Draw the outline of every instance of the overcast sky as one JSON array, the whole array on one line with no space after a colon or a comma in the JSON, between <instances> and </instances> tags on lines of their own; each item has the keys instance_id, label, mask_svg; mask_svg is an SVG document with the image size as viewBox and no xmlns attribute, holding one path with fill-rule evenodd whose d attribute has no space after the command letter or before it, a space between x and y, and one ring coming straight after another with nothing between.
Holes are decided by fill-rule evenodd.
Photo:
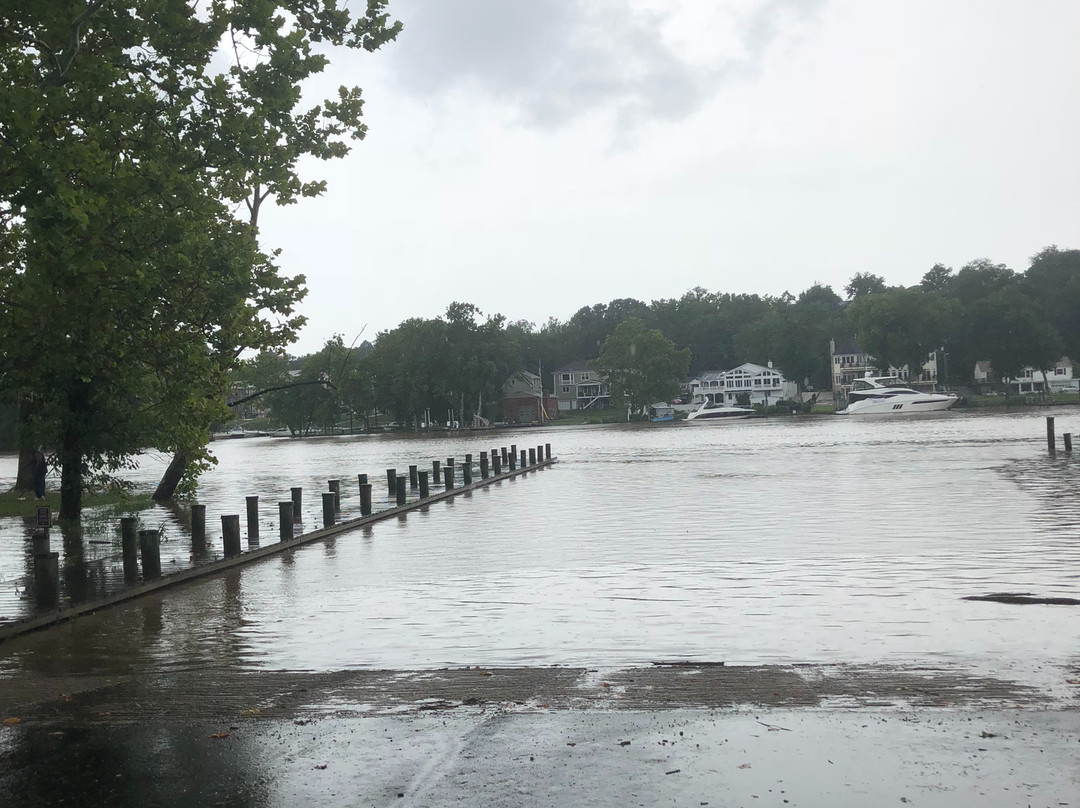
<instances>
[{"instance_id":1,"label":"overcast sky","mask_svg":"<svg viewBox=\"0 0 1080 808\"><path fill-rule=\"evenodd\" d=\"M345 160L305 165L305 177L329 180L324 197L262 212L263 245L281 247L284 272L306 274L310 293L300 310L310 318L293 353L315 352L333 334L370 338L410 317L438 317L454 299L515 320L569 319L579 307L622 297L650 300L680 296L695 286L732 293L797 294L817 281L841 290L855 272L872 271L893 284L913 285L937 261L957 268L982 256L1021 271L1044 245L1080 246L1080 2L1065 0L390 0L390 13L405 24L398 41L373 54L339 54L313 97L343 83L363 86L368 135Z\"/></svg>"}]
</instances>

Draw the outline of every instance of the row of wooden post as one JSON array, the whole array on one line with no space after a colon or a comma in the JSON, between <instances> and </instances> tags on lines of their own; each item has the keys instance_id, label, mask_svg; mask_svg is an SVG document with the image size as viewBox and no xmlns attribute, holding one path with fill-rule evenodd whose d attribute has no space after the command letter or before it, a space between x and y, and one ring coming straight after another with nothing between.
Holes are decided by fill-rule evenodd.
<instances>
[{"instance_id":1,"label":"row of wooden post","mask_svg":"<svg viewBox=\"0 0 1080 808\"><path fill-rule=\"evenodd\" d=\"M131 581L137 579L141 565L143 579L160 577L160 533L156 530L138 530L136 518L121 518L122 555L125 579ZM493 450L480 452L479 471L482 480L502 474L503 467L515 472L519 461L522 469L551 460L551 444L545 444L519 452L516 445ZM388 496L401 506L406 504L408 490L417 491L421 500L430 496L429 472L411 464L408 475L398 474L396 469L387 469ZM302 487L292 487L289 500L279 502L279 541L294 539L295 523L301 522ZM229 558L242 553L239 515L221 515L224 557ZM328 480L328 491L322 493L322 511L324 527L334 526L341 507L340 479ZM191 509L191 545L194 553L202 552L206 546L206 505L192 504ZM438 459L432 461L431 480L438 483L441 471L443 487L447 490L455 488L456 458L449 457L443 466ZM257 545L259 540L259 496L246 497L246 509L249 544ZM358 474L361 517L372 514L372 487L367 474ZM43 576L54 582L52 593L54 601L58 580L58 553L53 553L49 562L47 546L42 555ZM462 484L467 487L473 483L473 454L466 454L461 469ZM37 578L38 557L35 553L35 574Z\"/></svg>"},{"instance_id":2,"label":"row of wooden post","mask_svg":"<svg viewBox=\"0 0 1080 808\"><path fill-rule=\"evenodd\" d=\"M1052 415L1046 418L1046 429L1048 450L1051 455L1055 454L1056 450L1055 419ZM1068 453L1072 451L1072 433L1063 433L1062 437L1063 441L1064 451Z\"/></svg>"}]
</instances>

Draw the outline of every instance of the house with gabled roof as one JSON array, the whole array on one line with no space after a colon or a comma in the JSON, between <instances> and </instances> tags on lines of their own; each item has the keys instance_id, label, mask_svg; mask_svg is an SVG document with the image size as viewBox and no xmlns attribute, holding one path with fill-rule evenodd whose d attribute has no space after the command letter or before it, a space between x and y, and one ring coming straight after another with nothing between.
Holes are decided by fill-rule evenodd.
<instances>
[{"instance_id":1,"label":"house with gabled roof","mask_svg":"<svg viewBox=\"0 0 1080 808\"><path fill-rule=\"evenodd\" d=\"M526 371L518 371L508 378L502 389L503 397L502 408L504 421L519 424L543 423L556 417L558 408L556 399L543 389L540 376Z\"/></svg>"},{"instance_id":2,"label":"house with gabled roof","mask_svg":"<svg viewBox=\"0 0 1080 808\"><path fill-rule=\"evenodd\" d=\"M793 400L798 392L797 385L785 379L782 372L769 365L763 366L752 363L745 363L733 369L725 371L705 371L690 382L693 403L705 401L719 404L736 405L737 396L748 395L751 404L769 406L784 398Z\"/></svg>"},{"instance_id":3,"label":"house with gabled roof","mask_svg":"<svg viewBox=\"0 0 1080 808\"><path fill-rule=\"evenodd\" d=\"M553 387L558 403L558 411L568 411L590 409L603 409L610 406L610 396L608 386L602 374L590 368L587 360L577 360L560 368L553 373Z\"/></svg>"}]
</instances>

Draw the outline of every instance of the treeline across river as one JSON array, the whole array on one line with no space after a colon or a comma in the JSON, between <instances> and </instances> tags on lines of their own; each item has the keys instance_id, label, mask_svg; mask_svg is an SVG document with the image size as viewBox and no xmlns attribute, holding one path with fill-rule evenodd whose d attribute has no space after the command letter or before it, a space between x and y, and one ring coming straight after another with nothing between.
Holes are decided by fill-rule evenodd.
<instances>
[{"instance_id":1,"label":"treeline across river","mask_svg":"<svg viewBox=\"0 0 1080 808\"><path fill-rule=\"evenodd\" d=\"M932 351L945 350L951 385L970 381L977 361L990 360L996 377L1014 376L1025 366L1048 367L1062 356L1080 357L1080 250L1050 246L1037 253L1023 273L986 259L974 260L958 270L938 264L929 269L916 286L889 286L884 278L867 272L856 274L839 294L829 286L816 284L796 295L731 294L696 288L679 297L645 302L628 297L581 308L566 322L552 318L540 326L485 313L469 303L452 303L442 318L410 319L358 346L347 346L340 336L329 341L319 352L299 357L267 352L244 364L234 375L235 382L252 390L283 388L259 398L258 407L269 412L272 422L303 435L377 412L403 426L417 426L428 417L445 422L448 413L465 425L476 415L492 420L501 419L502 384L518 370L539 373L548 392L552 390L552 372L571 362L598 358L606 339L625 321L633 317L689 353L688 374L733 367L744 362L773 363L790 380L819 390L831 388L830 340L856 339L883 366L921 365Z\"/></svg>"}]
</instances>

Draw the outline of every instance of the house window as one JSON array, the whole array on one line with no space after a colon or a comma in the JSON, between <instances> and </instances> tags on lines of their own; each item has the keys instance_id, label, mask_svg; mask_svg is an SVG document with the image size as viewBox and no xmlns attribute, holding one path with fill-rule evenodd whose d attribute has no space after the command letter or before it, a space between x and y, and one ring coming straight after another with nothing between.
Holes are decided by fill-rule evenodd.
<instances>
[{"instance_id":1,"label":"house window","mask_svg":"<svg viewBox=\"0 0 1080 808\"><path fill-rule=\"evenodd\" d=\"M1058 367L1056 368L1055 369L1055 375L1063 376L1066 375L1066 369L1062 367Z\"/></svg>"},{"instance_id":2,"label":"house window","mask_svg":"<svg viewBox=\"0 0 1080 808\"><path fill-rule=\"evenodd\" d=\"M581 380L589 380L590 378L589 372L582 372L580 375Z\"/></svg>"},{"instance_id":3,"label":"house window","mask_svg":"<svg viewBox=\"0 0 1080 808\"><path fill-rule=\"evenodd\" d=\"M562 393L567 394L571 393L570 392L570 387L568 386L563 386L562 389Z\"/></svg>"},{"instance_id":4,"label":"house window","mask_svg":"<svg viewBox=\"0 0 1080 808\"><path fill-rule=\"evenodd\" d=\"M565 382L569 382L572 381L572 375L569 373L563 373L561 379L561 381Z\"/></svg>"}]
</instances>

